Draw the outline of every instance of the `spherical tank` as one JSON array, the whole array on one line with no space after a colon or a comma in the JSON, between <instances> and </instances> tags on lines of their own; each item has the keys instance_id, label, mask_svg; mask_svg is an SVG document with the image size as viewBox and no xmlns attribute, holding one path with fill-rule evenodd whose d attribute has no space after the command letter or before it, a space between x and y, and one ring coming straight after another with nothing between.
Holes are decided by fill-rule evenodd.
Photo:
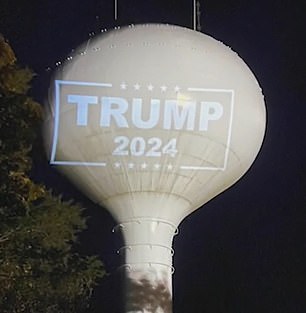
<instances>
[{"instance_id":1,"label":"spherical tank","mask_svg":"<svg viewBox=\"0 0 306 313\"><path fill-rule=\"evenodd\" d=\"M114 30L92 38L68 57L63 66L58 69L52 82L49 95L49 108L45 125L45 135L51 163L67 176L85 193L93 200L109 210L124 233L126 262L132 280L140 280L144 275L153 284L164 280L171 295L172 238L177 227L184 217L235 183L251 166L261 146L265 129L265 110L262 92L252 72L239 56L225 45L206 35L182 27L163 25L139 25ZM127 307L127 312L137 312L131 303ZM171 312L162 307L160 312Z\"/></svg>"}]
</instances>

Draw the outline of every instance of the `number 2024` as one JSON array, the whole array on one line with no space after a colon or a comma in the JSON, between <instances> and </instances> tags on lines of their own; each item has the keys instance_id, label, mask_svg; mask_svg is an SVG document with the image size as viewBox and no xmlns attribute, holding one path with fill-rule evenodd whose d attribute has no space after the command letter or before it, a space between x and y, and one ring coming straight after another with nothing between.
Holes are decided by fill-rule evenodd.
<instances>
[{"instance_id":1,"label":"number 2024","mask_svg":"<svg viewBox=\"0 0 306 313\"><path fill-rule=\"evenodd\" d=\"M172 138L165 145L159 137L153 137L146 140L142 137L134 137L130 139L125 136L118 136L114 138L114 141L117 145L112 154L118 156L126 156L130 155L135 156L160 157L163 154L169 155L174 158L177 153L176 144L176 138Z\"/></svg>"}]
</instances>

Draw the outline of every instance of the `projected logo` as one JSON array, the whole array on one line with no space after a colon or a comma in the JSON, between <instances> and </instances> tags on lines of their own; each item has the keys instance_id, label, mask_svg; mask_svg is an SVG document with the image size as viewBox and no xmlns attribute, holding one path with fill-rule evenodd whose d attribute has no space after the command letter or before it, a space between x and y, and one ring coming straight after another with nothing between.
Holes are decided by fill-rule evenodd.
<instances>
[{"instance_id":1,"label":"projected logo","mask_svg":"<svg viewBox=\"0 0 306 313\"><path fill-rule=\"evenodd\" d=\"M227 89L209 89L196 86L181 86L173 84L142 84L135 82L100 83L55 80L55 89L54 135L50 163L57 165L84 166L111 166L117 169L137 169L172 170L176 168L183 170L226 170L230 144L234 102L234 91Z\"/></svg>"}]
</instances>

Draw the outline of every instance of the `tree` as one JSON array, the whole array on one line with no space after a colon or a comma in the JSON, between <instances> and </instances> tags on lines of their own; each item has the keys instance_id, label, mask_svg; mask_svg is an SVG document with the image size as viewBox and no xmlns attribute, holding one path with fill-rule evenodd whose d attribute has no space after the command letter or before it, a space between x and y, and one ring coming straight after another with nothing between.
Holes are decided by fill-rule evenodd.
<instances>
[{"instance_id":1,"label":"tree","mask_svg":"<svg viewBox=\"0 0 306 313\"><path fill-rule=\"evenodd\" d=\"M77 234L86 228L86 220L82 214L82 209L71 201L66 202L59 196L53 196L44 185L34 183L29 174L32 166L31 152L39 131L42 118L42 110L40 105L34 101L27 95L33 74L29 69L19 67L16 62L16 58L11 48L0 34L0 312L5 313L48 313L85 312L89 304L89 299L93 288L97 282L104 274L102 263L96 256L81 256L77 251Z\"/></svg>"}]
</instances>

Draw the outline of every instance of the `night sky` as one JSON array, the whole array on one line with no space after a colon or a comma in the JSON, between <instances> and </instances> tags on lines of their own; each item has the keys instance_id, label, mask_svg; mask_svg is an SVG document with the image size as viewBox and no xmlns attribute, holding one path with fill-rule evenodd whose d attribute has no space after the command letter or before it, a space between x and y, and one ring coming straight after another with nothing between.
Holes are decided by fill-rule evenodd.
<instances>
[{"instance_id":1,"label":"night sky","mask_svg":"<svg viewBox=\"0 0 306 313\"><path fill-rule=\"evenodd\" d=\"M306 5L304 1L206 0L201 2L201 23L203 32L221 41L236 51L252 70L261 85L265 98L267 110L267 129L263 145L257 160L245 176L232 187L184 220L174 241L174 266L176 270L173 276L175 313L306 313L306 305L306 135L305 129L306 115ZM114 22L113 1L99 0L78 1L74 0L32 0L28 1L0 0L0 31L8 40L16 53L19 63L33 69L36 74L31 95L42 104L48 92L49 81L56 62L66 57L70 51L89 38L89 33L133 23L157 22L192 27L192 1L174 0L160 1L118 0L118 20ZM120 312L120 278L116 270L121 261L116 251L122 244L120 236L111 232L115 222L108 213L85 198L66 180L49 167L45 159L38 156L33 171L33 178L43 181L57 192L63 193L66 198L73 197L89 210L89 228L80 238L80 248L83 252L100 255L109 273L94 294L94 312Z\"/></svg>"}]
</instances>

